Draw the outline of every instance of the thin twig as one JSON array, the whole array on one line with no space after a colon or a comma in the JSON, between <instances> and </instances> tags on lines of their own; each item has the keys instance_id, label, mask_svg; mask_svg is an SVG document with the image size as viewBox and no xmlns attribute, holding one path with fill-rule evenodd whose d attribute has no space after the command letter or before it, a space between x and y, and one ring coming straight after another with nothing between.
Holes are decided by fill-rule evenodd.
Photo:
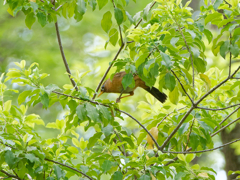
<instances>
[{"instance_id":1,"label":"thin twig","mask_svg":"<svg viewBox=\"0 0 240 180\"><path fill-rule=\"evenodd\" d=\"M194 106L194 102L189 95L185 89L179 78L177 76L173 70L171 70L171 71L175 77L176 77L182 88L185 93L188 97L189 99L192 103Z\"/></svg>"},{"instance_id":2,"label":"thin twig","mask_svg":"<svg viewBox=\"0 0 240 180\"><path fill-rule=\"evenodd\" d=\"M193 60L192 53L189 47L185 37L182 31L180 26L177 22L176 19L175 21L178 26L179 31L181 34L183 38L185 44L189 53L190 53L190 56L192 68L193 78L192 76L193 81L192 79L193 83L193 89L195 92L194 88L195 84L195 78L194 69ZM194 95L193 97L193 103L194 101Z\"/></svg>"},{"instance_id":3,"label":"thin twig","mask_svg":"<svg viewBox=\"0 0 240 180\"><path fill-rule=\"evenodd\" d=\"M0 172L4 173L5 174L9 177L14 178L20 180L22 180L20 178L14 175L10 174L7 172L3 170L0 170Z\"/></svg>"},{"instance_id":4,"label":"thin twig","mask_svg":"<svg viewBox=\"0 0 240 180\"><path fill-rule=\"evenodd\" d=\"M226 146L234 143L240 141L240 138L239 138L235 140L222 145L215 148L203 150L201 151L187 151L181 152L167 151L163 151L163 153L179 154L189 154L202 153L216 150Z\"/></svg>"},{"instance_id":5,"label":"thin twig","mask_svg":"<svg viewBox=\"0 0 240 180\"><path fill-rule=\"evenodd\" d=\"M238 111L238 110L240 107L240 106L237 108L232 112L218 124L220 125L224 122L233 114L237 111ZM213 129L216 130L218 126L217 126Z\"/></svg>"},{"instance_id":6,"label":"thin twig","mask_svg":"<svg viewBox=\"0 0 240 180\"><path fill-rule=\"evenodd\" d=\"M124 46L124 42L120 47L117 53L113 59L111 63L105 73L98 85L93 96L92 100L94 100L96 98L97 92L98 92L100 88L108 73L113 65L114 62L117 58L122 50Z\"/></svg>"},{"instance_id":7,"label":"thin twig","mask_svg":"<svg viewBox=\"0 0 240 180\"><path fill-rule=\"evenodd\" d=\"M175 133L176 133L183 123L190 113L193 111L194 107L192 106L183 117L177 126L167 138L163 143L161 147L160 146L160 150L164 150L163 149L171 139Z\"/></svg>"},{"instance_id":8,"label":"thin twig","mask_svg":"<svg viewBox=\"0 0 240 180\"><path fill-rule=\"evenodd\" d=\"M175 110L171 112L166 115L156 126L157 127L159 127L162 122L170 115L175 112ZM188 106L185 106L181 108L176 110L177 111L179 111L187 107Z\"/></svg>"},{"instance_id":9,"label":"thin twig","mask_svg":"<svg viewBox=\"0 0 240 180\"><path fill-rule=\"evenodd\" d=\"M71 72L69 68L69 66L66 59L63 48L60 35L58 24L58 22L56 22L55 25L55 27L57 35L58 42L60 50L64 64L69 77L72 84L76 91L78 91L78 88L75 81L71 78Z\"/></svg>"},{"instance_id":10,"label":"thin twig","mask_svg":"<svg viewBox=\"0 0 240 180\"><path fill-rule=\"evenodd\" d=\"M86 174L74 168L69 166L56 161L46 158L45 159L45 160L51 162L55 164L59 164L60 165L68 168L72 170L81 174L87 178L91 180L94 180Z\"/></svg>"},{"instance_id":11,"label":"thin twig","mask_svg":"<svg viewBox=\"0 0 240 180\"><path fill-rule=\"evenodd\" d=\"M124 145L125 144L122 144L123 154L125 157L126 155L126 151ZM114 130L114 132L117 136L120 142L122 142L122 141L118 133Z\"/></svg>"},{"instance_id":12,"label":"thin twig","mask_svg":"<svg viewBox=\"0 0 240 180\"><path fill-rule=\"evenodd\" d=\"M64 4L61 5L54 10L57 11L63 6L63 5Z\"/></svg>"},{"instance_id":13,"label":"thin twig","mask_svg":"<svg viewBox=\"0 0 240 180\"><path fill-rule=\"evenodd\" d=\"M215 133L211 134L211 137L215 136L217 134L232 124L238 121L239 119L240 121L240 117L235 120L229 123L228 124L217 131Z\"/></svg>"},{"instance_id":14,"label":"thin twig","mask_svg":"<svg viewBox=\"0 0 240 180\"><path fill-rule=\"evenodd\" d=\"M209 108L201 107L197 106L196 108L201 109L215 111L223 110L227 109L240 105L240 104L234 104L236 105L232 105L224 108L219 108L213 109L215 108Z\"/></svg>"}]
</instances>

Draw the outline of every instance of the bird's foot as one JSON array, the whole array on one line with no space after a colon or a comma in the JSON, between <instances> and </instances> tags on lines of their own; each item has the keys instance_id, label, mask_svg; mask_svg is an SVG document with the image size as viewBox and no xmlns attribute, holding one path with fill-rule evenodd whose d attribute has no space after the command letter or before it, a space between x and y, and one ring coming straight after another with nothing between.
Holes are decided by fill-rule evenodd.
<instances>
[{"instance_id":1,"label":"bird's foot","mask_svg":"<svg viewBox=\"0 0 240 180\"><path fill-rule=\"evenodd\" d=\"M120 98L117 98L116 101L116 103L120 103L121 102Z\"/></svg>"}]
</instances>

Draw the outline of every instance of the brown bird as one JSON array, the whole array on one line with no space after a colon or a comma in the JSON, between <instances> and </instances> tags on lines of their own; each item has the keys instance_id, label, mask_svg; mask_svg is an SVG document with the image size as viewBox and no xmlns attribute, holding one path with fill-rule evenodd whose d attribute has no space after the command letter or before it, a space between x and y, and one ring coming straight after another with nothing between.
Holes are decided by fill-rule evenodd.
<instances>
[{"instance_id":1,"label":"brown bird","mask_svg":"<svg viewBox=\"0 0 240 180\"><path fill-rule=\"evenodd\" d=\"M159 91L157 88L153 87L151 88L145 84L145 82L138 77L140 76L136 75L134 77L135 83L135 87L133 88L128 87L124 90L123 86L122 85L122 80L126 72L122 71L123 72L116 73L113 78L112 80L108 79L104 82L101 88L101 91L98 97L104 93L120 93L119 99L118 97L116 101L116 102L120 102L120 99L126 97L135 95L134 94L134 90L138 87L140 87L144 89L154 96L157 99L161 102L164 103L167 98L167 95ZM122 94L127 94L125 93L129 93L129 95L121 97Z\"/></svg>"}]
</instances>

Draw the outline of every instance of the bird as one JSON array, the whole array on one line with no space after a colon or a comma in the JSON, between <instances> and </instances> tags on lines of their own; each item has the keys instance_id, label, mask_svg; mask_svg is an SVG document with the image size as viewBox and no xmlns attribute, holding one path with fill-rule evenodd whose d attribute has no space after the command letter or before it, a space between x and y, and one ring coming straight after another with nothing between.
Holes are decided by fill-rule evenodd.
<instances>
[{"instance_id":1,"label":"bird","mask_svg":"<svg viewBox=\"0 0 240 180\"><path fill-rule=\"evenodd\" d=\"M135 83L135 87L133 88L128 87L125 89L123 88L122 81L123 77L127 74L125 71L122 71L115 74L112 80L110 78L106 80L103 84L101 88L101 92L99 93L98 97L102 95L104 93L120 93L120 97L116 99L117 104L119 101L120 103L120 99L134 95L134 90L138 87L140 87L147 91L162 103L166 102L167 96L165 93L161 92L156 88L147 86L143 80L137 75L135 73L134 77ZM128 93L130 94L122 97L121 98L122 94L127 94L128 94Z\"/></svg>"}]
</instances>

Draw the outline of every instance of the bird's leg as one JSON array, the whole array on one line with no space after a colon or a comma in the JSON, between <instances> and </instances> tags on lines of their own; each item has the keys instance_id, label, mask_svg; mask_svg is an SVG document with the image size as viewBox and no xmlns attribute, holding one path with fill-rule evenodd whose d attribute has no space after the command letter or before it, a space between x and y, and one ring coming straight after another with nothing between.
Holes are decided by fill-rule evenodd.
<instances>
[{"instance_id":1,"label":"bird's leg","mask_svg":"<svg viewBox=\"0 0 240 180\"><path fill-rule=\"evenodd\" d=\"M123 93L124 89L123 89L120 94L118 98L116 99L116 103L120 103L120 100Z\"/></svg>"},{"instance_id":2,"label":"bird's leg","mask_svg":"<svg viewBox=\"0 0 240 180\"><path fill-rule=\"evenodd\" d=\"M135 95L134 94L133 90L132 92L129 93L129 95L121 97L122 93L120 94L119 98L117 98L116 102L119 103L120 101L120 99L131 96Z\"/></svg>"}]
</instances>

